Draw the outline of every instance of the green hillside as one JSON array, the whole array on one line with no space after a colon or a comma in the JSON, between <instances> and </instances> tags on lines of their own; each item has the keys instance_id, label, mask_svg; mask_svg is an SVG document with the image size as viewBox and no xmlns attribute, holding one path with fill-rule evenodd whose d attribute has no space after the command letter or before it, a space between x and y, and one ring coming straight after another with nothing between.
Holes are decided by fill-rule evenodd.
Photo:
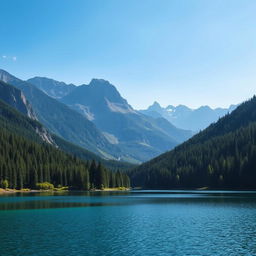
<instances>
[{"instance_id":1,"label":"green hillside","mask_svg":"<svg viewBox=\"0 0 256 256\"><path fill-rule=\"evenodd\" d=\"M0 77L2 81L14 86L23 92L26 98L30 103L38 119L51 133L55 134L72 143L76 144L101 156L108 159L113 159L121 154L120 150L108 142L101 132L97 129L95 125L80 114L54 99L50 97L34 86L13 76L7 72L0 69Z\"/></svg>"},{"instance_id":2,"label":"green hillside","mask_svg":"<svg viewBox=\"0 0 256 256\"><path fill-rule=\"evenodd\" d=\"M0 126L3 127L19 135L25 136L27 138L31 139L36 142L47 142L57 147L65 152L76 156L84 160L94 160L97 162L101 162L107 167L113 170L125 170L133 168L135 166L133 164L122 162L121 161L107 160L103 159L99 156L77 145L71 143L54 134L50 134L45 128L42 124L35 120L34 112L30 104L20 90L4 82L0 81ZM28 118L28 116L33 118Z\"/></svg>"},{"instance_id":3,"label":"green hillside","mask_svg":"<svg viewBox=\"0 0 256 256\"><path fill-rule=\"evenodd\" d=\"M20 113L16 110L11 107L1 100L0 101L0 126L1 128L13 133L18 134L36 142L43 142L43 141L40 136L36 133L36 129L41 130L43 129L43 127L38 121L34 120L31 119L24 115Z\"/></svg>"},{"instance_id":4,"label":"green hillside","mask_svg":"<svg viewBox=\"0 0 256 256\"><path fill-rule=\"evenodd\" d=\"M235 110L189 140L173 150L162 155L140 166L130 173L131 178L134 186L141 186L145 188L198 188L202 187L217 188L225 188L256 189L256 96L252 99L242 104Z\"/></svg>"},{"instance_id":5,"label":"green hillside","mask_svg":"<svg viewBox=\"0 0 256 256\"><path fill-rule=\"evenodd\" d=\"M99 188L103 187L129 186L129 179L126 174L118 172L112 172L107 169L100 163L100 159L96 159L99 163L97 164L93 161L84 161L75 156L70 155L57 148L45 142L36 131L43 131L43 127L40 123L25 116L0 100L0 186L4 187L6 182L10 188L20 189L25 188L36 188L36 183L49 182L57 186L67 186L74 189L80 189Z\"/></svg>"}]
</instances>

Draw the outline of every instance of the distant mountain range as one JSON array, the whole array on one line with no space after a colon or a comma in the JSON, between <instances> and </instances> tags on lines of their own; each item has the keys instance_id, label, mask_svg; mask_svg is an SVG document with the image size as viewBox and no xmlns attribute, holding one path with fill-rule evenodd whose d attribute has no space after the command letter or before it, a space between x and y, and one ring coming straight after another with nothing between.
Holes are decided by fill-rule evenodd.
<instances>
[{"instance_id":1,"label":"distant mountain range","mask_svg":"<svg viewBox=\"0 0 256 256\"><path fill-rule=\"evenodd\" d=\"M162 117L166 119L178 128L190 130L197 132L204 129L212 123L217 121L221 117L233 111L238 105L232 105L228 108L219 108L213 109L208 106L202 106L196 109L192 109L186 106L182 105L178 105L177 107L170 105L165 108L160 106L159 102L155 102L145 110L140 110L140 112L146 115L153 117Z\"/></svg>"},{"instance_id":2,"label":"distant mountain range","mask_svg":"<svg viewBox=\"0 0 256 256\"><path fill-rule=\"evenodd\" d=\"M201 188L205 187L215 189L215 188L236 189L255 189L256 185L255 181L256 177L256 99L255 95L252 99L240 105L230 114L226 115L210 126L173 150L157 157L148 162L143 164L131 173L133 185L149 189L197 188Z\"/></svg>"},{"instance_id":3,"label":"distant mountain range","mask_svg":"<svg viewBox=\"0 0 256 256\"><path fill-rule=\"evenodd\" d=\"M165 108L162 107L156 102L146 110L137 111L122 97L114 85L107 81L102 79L92 79L88 85L75 86L74 84L68 84L44 77L36 77L23 81L3 70L0 70L0 81L8 83L21 90L21 95L17 95L13 92L11 97L21 99L12 102L18 110L39 121L52 135L90 151L107 160L113 160L124 161L134 163L139 163L147 161L163 153L172 149L181 143L189 139L192 135L208 126L210 123L215 122L222 116L233 110L236 106L232 105L227 109L223 109L219 108L215 109L205 106L194 110L182 105L175 107L171 105ZM0 87L2 97L4 97L6 88ZM9 100L3 98L6 102Z\"/></svg>"},{"instance_id":4,"label":"distant mountain range","mask_svg":"<svg viewBox=\"0 0 256 256\"><path fill-rule=\"evenodd\" d=\"M89 173L83 173L82 169L88 170L89 162L80 162L86 160L96 160L112 170L125 170L130 169L134 166L122 161L126 160L134 163L142 162L153 157L158 156L142 164L129 172L133 185L149 189L194 188L255 189L256 165L256 97L236 107L234 105L227 109L212 109L206 106L193 110L183 106L163 108L156 102L145 111L135 111L119 93L114 86L107 81L100 79L93 79L89 85L74 86L43 78L43 83L40 78L23 81L0 69L0 131L2 139L0 143L4 149L1 153L0 170L0 179L10 179L12 188L21 188L18 183L31 187L38 180L44 181L50 179L55 185L66 184L65 177L72 168L71 175L80 175L76 182L72 177L68 177L70 185L80 183L82 176L89 178ZM208 122L213 122L210 126L193 136L191 131L178 128L171 124L171 118L187 125L185 116L191 121L190 127L203 127ZM31 82L42 85L46 82L52 85L45 88L44 92ZM35 162L39 164L36 168L31 168ZM110 180L106 179L104 184L108 184ZM74 161L76 170L72 169ZM50 176L49 169L54 175ZM29 177L29 183L25 180ZM53 92L50 96L49 90ZM62 161L67 161L67 165Z\"/></svg>"},{"instance_id":5,"label":"distant mountain range","mask_svg":"<svg viewBox=\"0 0 256 256\"><path fill-rule=\"evenodd\" d=\"M119 93L115 87L107 81L102 79L93 79L89 85L81 85L74 88L65 96L57 99L62 103L84 116L87 120L92 122L99 129L106 140L115 148L120 148L120 158L127 161L143 162L170 149L189 138L193 132L177 128L162 117L158 118L147 116L133 109L128 103ZM56 94L52 95L51 91L56 91L56 89L62 87L62 91L71 86L54 80L38 77L27 80L41 89L47 80L47 85L43 89L48 95L57 98Z\"/></svg>"},{"instance_id":6,"label":"distant mountain range","mask_svg":"<svg viewBox=\"0 0 256 256\"><path fill-rule=\"evenodd\" d=\"M64 139L85 149L93 152L106 159L138 163L146 161L160 154L173 148L180 143L192 136L192 132L187 130L179 129L174 126L164 118L155 118L147 116L133 109L121 96L114 86L107 81L100 79L93 79L89 85L76 86L72 84L67 84L47 78L37 77L24 81L15 77L4 70L0 70L0 80L10 84L21 90L26 99L30 102L35 118L40 122L52 133Z\"/></svg>"}]
</instances>

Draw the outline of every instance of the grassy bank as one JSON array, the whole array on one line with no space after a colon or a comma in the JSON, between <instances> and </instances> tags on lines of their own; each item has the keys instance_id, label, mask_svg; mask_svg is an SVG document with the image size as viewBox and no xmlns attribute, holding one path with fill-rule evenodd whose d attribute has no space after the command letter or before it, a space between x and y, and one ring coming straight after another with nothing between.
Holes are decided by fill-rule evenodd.
<instances>
[{"instance_id":1,"label":"grassy bank","mask_svg":"<svg viewBox=\"0 0 256 256\"><path fill-rule=\"evenodd\" d=\"M75 191L73 190L72 190L67 187L60 187L62 188L44 189L27 189L29 188L19 190L15 189L8 189L10 188L4 189L0 188L0 195L3 194L20 193L29 193L54 192L58 192ZM129 191L130 189L131 188L119 187L117 188L110 188L100 189L96 189L88 190L92 192L95 191L110 191L108 192L115 191Z\"/></svg>"}]
</instances>

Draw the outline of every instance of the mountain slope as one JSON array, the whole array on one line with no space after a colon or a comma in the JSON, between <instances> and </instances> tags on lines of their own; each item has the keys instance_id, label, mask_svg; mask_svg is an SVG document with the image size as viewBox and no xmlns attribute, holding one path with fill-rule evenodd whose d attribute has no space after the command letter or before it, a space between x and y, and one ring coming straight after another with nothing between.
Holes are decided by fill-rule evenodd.
<instances>
[{"instance_id":1,"label":"mountain slope","mask_svg":"<svg viewBox=\"0 0 256 256\"><path fill-rule=\"evenodd\" d=\"M96 165L93 160L91 164L66 153L47 143L43 143L35 131L39 125L37 121L30 119L0 100L0 187L5 188L9 187L13 189L32 188L37 188L39 182L49 182L56 186L67 186L73 189L82 189L86 190L90 188L113 187L125 186L129 187L129 179L126 174L119 172L111 172L107 170L100 164Z\"/></svg>"},{"instance_id":2,"label":"mountain slope","mask_svg":"<svg viewBox=\"0 0 256 256\"><path fill-rule=\"evenodd\" d=\"M240 105L236 110L222 118L216 123L211 125L206 129L173 150L162 155L142 165L131 173L133 185L148 188L194 188L199 187L224 188L255 189L256 169L256 97L253 97L251 100Z\"/></svg>"},{"instance_id":3,"label":"mountain slope","mask_svg":"<svg viewBox=\"0 0 256 256\"><path fill-rule=\"evenodd\" d=\"M54 141L51 135L43 125L38 122L35 115L31 105L27 100L23 93L18 89L10 85L0 81L0 126L5 128L11 131L26 137L27 138L32 139L37 142L46 142L54 146L57 146Z\"/></svg>"},{"instance_id":4,"label":"mountain slope","mask_svg":"<svg viewBox=\"0 0 256 256\"><path fill-rule=\"evenodd\" d=\"M209 125L214 122L215 122L221 117L228 113L233 111L236 107L236 105L231 105L228 109L223 108L219 108L213 109L207 106L202 106L197 109L191 109L183 105L180 105L176 107L170 105L165 108L161 107L159 103L155 102L145 110L140 110L141 113L154 117L163 117L173 124L177 127L190 130L197 132L197 131L205 129Z\"/></svg>"},{"instance_id":5,"label":"mountain slope","mask_svg":"<svg viewBox=\"0 0 256 256\"><path fill-rule=\"evenodd\" d=\"M97 163L101 163L105 166L111 170L118 171L126 171L130 170L136 166L137 165L128 162L112 160L107 160L102 158L94 153L91 152L74 144L70 143L55 135L51 135L54 141L59 148L65 152L75 156L81 159L87 161L91 161L93 160Z\"/></svg>"},{"instance_id":6,"label":"mountain slope","mask_svg":"<svg viewBox=\"0 0 256 256\"><path fill-rule=\"evenodd\" d=\"M45 127L36 120L33 120L12 107L1 100L0 101L0 128L3 128L17 135L30 140L31 141L41 144L45 142L65 152L75 156L83 160L94 160L99 163L100 162L110 169L113 170L126 170L131 169L134 165L127 163L119 161L114 161L106 160L101 158L97 155L76 145L70 143L55 135L50 134ZM10 87L12 89L13 87L7 84L5 84L6 87ZM8 92L4 95L8 100ZM14 88L16 91L20 91L18 89Z\"/></svg>"},{"instance_id":7,"label":"mountain slope","mask_svg":"<svg viewBox=\"0 0 256 256\"><path fill-rule=\"evenodd\" d=\"M75 89L77 87L76 86L72 84L68 84L44 77L33 77L35 78L28 79L27 82L32 84L36 86L36 87L44 92L48 95L54 98L61 98L65 96Z\"/></svg>"},{"instance_id":8,"label":"mountain slope","mask_svg":"<svg viewBox=\"0 0 256 256\"><path fill-rule=\"evenodd\" d=\"M35 114L33 110L31 105L29 104L24 95L21 91L12 86L0 81L0 99L2 99L2 100L16 109L20 112L26 115L32 119L37 119Z\"/></svg>"},{"instance_id":9,"label":"mountain slope","mask_svg":"<svg viewBox=\"0 0 256 256\"><path fill-rule=\"evenodd\" d=\"M13 189L32 188L36 188L38 182L49 182L54 184L54 186L67 186L74 189L87 189L92 188L129 186L129 179L125 173L118 172L111 172L102 165L102 162L106 163L112 170L126 167L129 168L128 164L111 161L101 160L98 156L69 143L54 135L53 140L49 133L39 122L28 117L26 110L25 113L20 112L26 107L28 103L21 91L7 84L1 82L1 96L6 102L0 99L0 187L4 188L9 187ZM89 162L83 160L95 160L99 163L96 165L95 161ZM27 103L23 105L20 103Z\"/></svg>"},{"instance_id":10,"label":"mountain slope","mask_svg":"<svg viewBox=\"0 0 256 256\"><path fill-rule=\"evenodd\" d=\"M85 116L95 124L105 135L105 136L111 143L119 146L124 153L140 161L144 161L170 149L191 136L191 132L189 131L181 130L162 120L157 120L154 118L146 116L134 110L121 96L115 87L107 81L100 79L93 79L89 85L82 85L77 87L69 94L61 99L61 101Z\"/></svg>"},{"instance_id":11,"label":"mountain slope","mask_svg":"<svg viewBox=\"0 0 256 256\"><path fill-rule=\"evenodd\" d=\"M1 100L0 101L0 127L7 129L7 130L20 135L34 141L39 143L46 142L51 145L56 146L56 145L51 135L38 121L34 120L31 119L22 114L21 114L16 110L11 107Z\"/></svg>"},{"instance_id":12,"label":"mountain slope","mask_svg":"<svg viewBox=\"0 0 256 256\"><path fill-rule=\"evenodd\" d=\"M95 126L92 122L89 121L80 114L54 99L50 97L34 86L15 77L3 70L0 70L0 80L9 83L22 91L31 104L38 119L51 132L58 135L67 140L80 146L96 153L105 158L121 158L121 153L119 149L113 145L109 143L99 130Z\"/></svg>"}]
</instances>

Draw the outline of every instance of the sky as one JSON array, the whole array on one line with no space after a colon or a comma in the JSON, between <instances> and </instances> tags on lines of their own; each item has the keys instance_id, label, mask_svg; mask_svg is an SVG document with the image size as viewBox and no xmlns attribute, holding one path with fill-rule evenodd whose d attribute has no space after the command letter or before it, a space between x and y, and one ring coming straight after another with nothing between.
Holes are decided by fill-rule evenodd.
<instances>
[{"instance_id":1,"label":"sky","mask_svg":"<svg viewBox=\"0 0 256 256\"><path fill-rule=\"evenodd\" d=\"M26 79L36 76L44 76L69 83L80 84L88 84L92 78L103 78L114 84L121 94L135 109L144 109L157 100L162 106L183 104L195 108L205 104L214 107L226 107L230 105L239 103L252 97L256 92L256 1L252 0L176 0L42 0L0 0L1 13L0 18L0 68L4 69L22 79Z\"/></svg>"}]
</instances>

